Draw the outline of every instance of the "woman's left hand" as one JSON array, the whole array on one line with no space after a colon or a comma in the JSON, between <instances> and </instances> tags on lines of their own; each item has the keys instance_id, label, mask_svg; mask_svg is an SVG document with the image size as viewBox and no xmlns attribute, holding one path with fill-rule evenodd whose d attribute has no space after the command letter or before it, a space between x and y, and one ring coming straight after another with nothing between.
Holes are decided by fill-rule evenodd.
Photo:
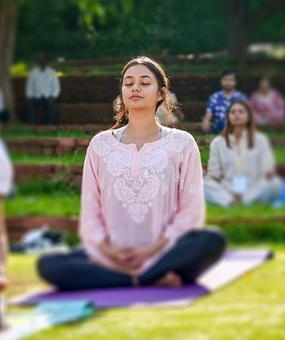
<instances>
[{"instance_id":1,"label":"woman's left hand","mask_svg":"<svg viewBox=\"0 0 285 340\"><path fill-rule=\"evenodd\" d=\"M135 275L137 272L142 266L147 259L153 256L163 248L169 242L163 237L161 237L155 244L150 246L133 248L132 252L130 255L128 262L128 267Z\"/></svg>"},{"instance_id":2,"label":"woman's left hand","mask_svg":"<svg viewBox=\"0 0 285 340\"><path fill-rule=\"evenodd\" d=\"M130 271L135 273L136 272L140 269L146 260L151 256L150 247L145 247L147 248L134 248L126 261L126 265Z\"/></svg>"}]
</instances>

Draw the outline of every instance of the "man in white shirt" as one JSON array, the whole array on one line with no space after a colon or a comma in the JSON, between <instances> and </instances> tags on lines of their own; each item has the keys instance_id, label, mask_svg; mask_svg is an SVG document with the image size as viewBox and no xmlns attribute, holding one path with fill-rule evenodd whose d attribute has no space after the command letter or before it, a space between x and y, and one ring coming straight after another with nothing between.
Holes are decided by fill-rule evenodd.
<instances>
[{"instance_id":1,"label":"man in white shirt","mask_svg":"<svg viewBox=\"0 0 285 340\"><path fill-rule=\"evenodd\" d=\"M37 113L39 107L42 106L45 108L47 114L46 115L45 123L51 124L55 123L57 112L57 99L60 93L60 84L57 76L55 70L48 66L48 61L47 57L43 54L39 54L37 61L38 66L33 69L30 73L26 85L26 96L29 102L28 105L28 115L27 119L29 123L35 124L38 122Z\"/></svg>"}]
</instances>

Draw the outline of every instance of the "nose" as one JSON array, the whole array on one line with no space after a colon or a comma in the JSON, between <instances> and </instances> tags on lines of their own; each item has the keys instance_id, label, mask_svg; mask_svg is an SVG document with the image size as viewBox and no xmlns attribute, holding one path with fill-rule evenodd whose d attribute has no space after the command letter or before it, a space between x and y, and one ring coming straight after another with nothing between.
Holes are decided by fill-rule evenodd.
<instances>
[{"instance_id":1,"label":"nose","mask_svg":"<svg viewBox=\"0 0 285 340\"><path fill-rule=\"evenodd\" d=\"M140 92L141 90L139 83L137 83L135 82L132 88L132 92Z\"/></svg>"}]
</instances>

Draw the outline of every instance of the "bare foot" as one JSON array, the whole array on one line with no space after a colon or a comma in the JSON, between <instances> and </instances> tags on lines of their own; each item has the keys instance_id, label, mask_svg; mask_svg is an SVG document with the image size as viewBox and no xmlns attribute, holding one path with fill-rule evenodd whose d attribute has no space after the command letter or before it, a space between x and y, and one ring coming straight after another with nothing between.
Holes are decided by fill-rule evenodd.
<instances>
[{"instance_id":1,"label":"bare foot","mask_svg":"<svg viewBox=\"0 0 285 340\"><path fill-rule=\"evenodd\" d=\"M0 277L0 292L6 289L8 282L8 280L4 277Z\"/></svg>"},{"instance_id":2,"label":"bare foot","mask_svg":"<svg viewBox=\"0 0 285 340\"><path fill-rule=\"evenodd\" d=\"M9 325L5 323L1 323L3 324L0 324L0 333L3 331L7 330L9 327Z\"/></svg>"},{"instance_id":3,"label":"bare foot","mask_svg":"<svg viewBox=\"0 0 285 340\"><path fill-rule=\"evenodd\" d=\"M181 277L177 274L173 272L168 272L160 279L155 282L155 285L162 286L177 288L181 287L183 284Z\"/></svg>"}]
</instances>

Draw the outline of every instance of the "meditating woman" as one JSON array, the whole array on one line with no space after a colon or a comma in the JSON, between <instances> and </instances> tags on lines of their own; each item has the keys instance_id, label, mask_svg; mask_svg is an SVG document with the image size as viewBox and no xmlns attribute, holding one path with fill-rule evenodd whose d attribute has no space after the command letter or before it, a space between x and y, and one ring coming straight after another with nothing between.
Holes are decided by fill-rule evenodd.
<instances>
[{"instance_id":1,"label":"meditating woman","mask_svg":"<svg viewBox=\"0 0 285 340\"><path fill-rule=\"evenodd\" d=\"M240 101L234 103L229 107L224 131L211 142L210 147L210 152L207 175L205 178L205 193L207 202L227 207L236 203L242 203L247 205L257 202L268 202L272 201L278 197L282 188L281 179L275 174L275 165L273 153L267 137L263 133L255 131L252 111L246 102Z\"/></svg>"},{"instance_id":2,"label":"meditating woman","mask_svg":"<svg viewBox=\"0 0 285 340\"><path fill-rule=\"evenodd\" d=\"M225 247L225 239L219 231L202 229L204 222L204 200L202 170L199 151L194 138L187 132L161 126L157 123L155 114L158 106L163 103L171 115L171 98L169 93L168 80L160 65L147 57L138 57L128 62L121 73L121 92L114 102L116 124L113 129L99 133L91 141L87 151L83 172L80 232L83 246L67 254L45 255L38 261L38 269L42 278L62 290L72 290L157 284L178 287L185 283L193 282L198 276L220 258ZM117 128L124 118L128 121L127 125Z\"/></svg>"}]
</instances>

